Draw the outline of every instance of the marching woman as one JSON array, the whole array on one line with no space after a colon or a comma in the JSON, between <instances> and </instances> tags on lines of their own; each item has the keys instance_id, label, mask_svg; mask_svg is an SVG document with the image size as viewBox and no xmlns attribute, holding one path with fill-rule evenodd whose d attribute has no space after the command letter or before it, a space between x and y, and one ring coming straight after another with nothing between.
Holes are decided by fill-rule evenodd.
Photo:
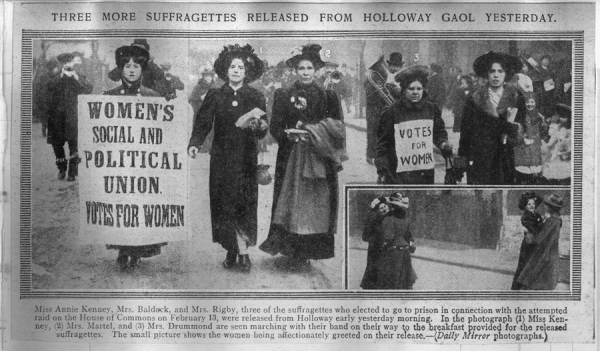
<instances>
[{"instance_id":1,"label":"marching woman","mask_svg":"<svg viewBox=\"0 0 600 351\"><path fill-rule=\"evenodd\" d=\"M104 95L150 96L155 97L161 96L158 93L142 85L142 72L147 69L150 58L148 51L138 46L120 46L116 51L115 56L117 68L121 73L121 78L122 84L115 88L104 92ZM153 243L149 245L134 246L112 245L107 245L107 249L118 249L119 253L117 259L117 263L121 271L130 268L134 269L138 267L140 262L141 257L148 258L160 254L162 246L167 245L167 242L161 243Z\"/></svg>"},{"instance_id":2,"label":"marching woman","mask_svg":"<svg viewBox=\"0 0 600 351\"><path fill-rule=\"evenodd\" d=\"M214 125L214 137L211 152L209 189L213 242L218 242L227 252L223 266L227 269L238 268L246 273L252 268L247 247L256 245L257 235L257 214L258 192L257 174L258 168L258 154L257 141L265 136L268 129L265 98L261 93L247 85L262 76L264 65L250 45L242 47L237 44L226 46L215 61L214 69L219 78L226 82L221 88L209 90L196 115L193 129L188 148L189 157L195 158L202 144Z\"/></svg>"},{"instance_id":3,"label":"marching woman","mask_svg":"<svg viewBox=\"0 0 600 351\"><path fill-rule=\"evenodd\" d=\"M338 201L338 173L342 168L341 163L347 159L345 148L345 131L340 104L335 92L322 89L315 81L315 72L325 65L320 56L321 45L314 44L303 47L301 52L286 61L287 65L295 70L298 80L289 88L275 91L273 111L270 130L279 145L276 163L272 217L269 235L266 241L261 244L260 249L273 255L280 253L289 257L292 269L308 265L310 259L327 259L334 256L334 234L336 230Z\"/></svg>"},{"instance_id":4,"label":"marching woman","mask_svg":"<svg viewBox=\"0 0 600 351\"><path fill-rule=\"evenodd\" d=\"M402 98L395 102L382 113L377 133L377 155L375 162L378 174L378 183L385 184L433 184L435 161L433 155L433 145L437 146L445 157L452 155L452 146L447 140L447 134L439 107L426 99L427 95L425 91L428 81L428 74L425 66L411 66L399 72L396 76L396 81L400 83L403 94Z\"/></svg>"},{"instance_id":5,"label":"marching woman","mask_svg":"<svg viewBox=\"0 0 600 351\"><path fill-rule=\"evenodd\" d=\"M525 101L520 92L516 88L505 84L513 75L521 69L522 65L519 59L511 55L491 51L475 59L473 69L477 76L487 79L487 84L468 98L464 111L461 126L458 155L464 159L467 167L467 184L479 184L492 185L513 184L515 180L515 167L513 147L519 140L519 135L523 128L526 112Z\"/></svg>"}]
</instances>

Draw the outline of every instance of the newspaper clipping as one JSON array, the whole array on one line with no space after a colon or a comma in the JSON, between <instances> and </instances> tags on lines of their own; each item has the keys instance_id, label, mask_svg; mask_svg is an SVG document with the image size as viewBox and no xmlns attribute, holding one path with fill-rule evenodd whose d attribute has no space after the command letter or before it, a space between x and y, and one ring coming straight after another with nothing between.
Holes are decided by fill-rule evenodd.
<instances>
[{"instance_id":1,"label":"newspaper clipping","mask_svg":"<svg viewBox=\"0 0 600 351\"><path fill-rule=\"evenodd\" d=\"M449 348L567 343L577 350L593 350L596 344L595 221L595 3L330 3L42 2L4 1L3 96L5 104L4 201L2 244L2 293L3 343L8 349L88 349L94 344L117 347L201 344L263 345L343 343L362 348L373 344Z\"/></svg>"}]
</instances>

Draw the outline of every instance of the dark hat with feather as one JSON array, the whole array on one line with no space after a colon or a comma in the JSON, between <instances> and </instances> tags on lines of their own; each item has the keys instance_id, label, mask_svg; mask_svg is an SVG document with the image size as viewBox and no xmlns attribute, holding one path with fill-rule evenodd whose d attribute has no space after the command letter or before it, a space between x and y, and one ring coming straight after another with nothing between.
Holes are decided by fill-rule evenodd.
<instances>
[{"instance_id":1,"label":"dark hat with feather","mask_svg":"<svg viewBox=\"0 0 600 351\"><path fill-rule=\"evenodd\" d=\"M143 48L139 46L134 45L122 46L116 50L115 55L116 65L121 70L126 62L133 58L135 62L139 63L141 65L142 69L146 69L148 63L150 59L149 52Z\"/></svg>"},{"instance_id":2,"label":"dark hat with feather","mask_svg":"<svg viewBox=\"0 0 600 351\"><path fill-rule=\"evenodd\" d=\"M522 194L518 204L518 208L521 210L525 210L526 207L529 200L533 199L535 203L535 207L538 207L542 202L542 198L532 191L530 191Z\"/></svg>"},{"instance_id":3,"label":"dark hat with feather","mask_svg":"<svg viewBox=\"0 0 600 351\"><path fill-rule=\"evenodd\" d=\"M233 59L238 58L243 61L246 69L245 82L249 83L261 77L264 71L264 62L258 58L258 56L254 53L254 49L248 44L242 47L238 44L230 45L225 46L214 63L214 69L218 77L224 81L228 81L228 77L227 75L229 67Z\"/></svg>"},{"instance_id":4,"label":"dark hat with feather","mask_svg":"<svg viewBox=\"0 0 600 351\"><path fill-rule=\"evenodd\" d=\"M513 75L521 70L522 64L519 58L515 56L503 53L493 52L495 51L490 51L475 59L473 65L473 69L476 75L483 78L488 78L488 72L493 63L499 63L506 72L506 81L510 79Z\"/></svg>"},{"instance_id":5,"label":"dark hat with feather","mask_svg":"<svg viewBox=\"0 0 600 351\"><path fill-rule=\"evenodd\" d=\"M322 48L319 44L309 44L302 47L300 52L296 54L285 62L287 65L294 68L298 66L299 62L305 60L312 62L314 66L315 70L317 70L325 66L326 63L321 59L320 52Z\"/></svg>"},{"instance_id":6,"label":"dark hat with feather","mask_svg":"<svg viewBox=\"0 0 600 351\"><path fill-rule=\"evenodd\" d=\"M425 88L428 83L428 76L429 74L428 67L423 65L414 65L405 68L396 73L395 77L395 81L398 82L403 89L407 87L414 81L420 81Z\"/></svg>"}]
</instances>

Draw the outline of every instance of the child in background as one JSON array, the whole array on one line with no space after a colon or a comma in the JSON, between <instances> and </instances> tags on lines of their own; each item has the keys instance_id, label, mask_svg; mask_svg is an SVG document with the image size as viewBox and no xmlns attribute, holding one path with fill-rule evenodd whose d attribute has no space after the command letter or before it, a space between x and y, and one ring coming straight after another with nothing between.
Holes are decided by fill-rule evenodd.
<instances>
[{"instance_id":1,"label":"child in background","mask_svg":"<svg viewBox=\"0 0 600 351\"><path fill-rule=\"evenodd\" d=\"M543 116L538 111L536 107L536 101L533 93L525 93L526 105L526 116L524 126L524 134L523 143L514 149L514 153L517 184L539 184L541 180L541 176L543 167L542 150L542 140L546 140L548 133L548 128Z\"/></svg>"}]
</instances>

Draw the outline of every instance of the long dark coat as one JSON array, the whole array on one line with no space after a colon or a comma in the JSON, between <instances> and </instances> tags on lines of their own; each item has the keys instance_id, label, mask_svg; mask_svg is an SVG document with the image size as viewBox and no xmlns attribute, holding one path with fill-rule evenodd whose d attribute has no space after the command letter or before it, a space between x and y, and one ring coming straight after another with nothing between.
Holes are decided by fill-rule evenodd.
<instances>
[{"instance_id":1,"label":"long dark coat","mask_svg":"<svg viewBox=\"0 0 600 351\"><path fill-rule=\"evenodd\" d=\"M377 143L375 164L377 168L378 175L385 176L388 184L433 184L434 180L434 168L421 170L402 172L397 172L398 162L398 156L396 150L396 143L404 142L396 139L395 125L411 121L422 120L432 121L433 125L433 129L431 132L431 142L440 149L442 143L447 141L448 137L444 122L441 116L441 111L434 103L427 100L425 95L422 100L416 103L412 103L407 98L402 98L394 103L382 112L377 131Z\"/></svg>"},{"instance_id":2,"label":"long dark coat","mask_svg":"<svg viewBox=\"0 0 600 351\"><path fill-rule=\"evenodd\" d=\"M541 230L535 237L533 247L528 248L529 257L516 280L522 290L554 290L558 284L559 252L558 245L562 223L561 217L553 216L546 219Z\"/></svg>"},{"instance_id":3,"label":"long dark coat","mask_svg":"<svg viewBox=\"0 0 600 351\"><path fill-rule=\"evenodd\" d=\"M87 84L84 76L79 76L79 81L72 77L64 76L51 81L49 88L48 125L47 143L53 144L63 145L66 141L77 142L78 130L78 95L91 93L93 89L93 85Z\"/></svg>"},{"instance_id":4,"label":"long dark coat","mask_svg":"<svg viewBox=\"0 0 600 351\"><path fill-rule=\"evenodd\" d=\"M279 89L275 92L270 131L279 144L276 162L273 197L273 214L277 206L282 187L287 165L294 145L293 141L288 140L285 130L296 127L298 121L308 124L313 124L327 118L343 120L341 108L337 95L332 91L325 91L315 83L305 86L299 82L295 82L289 89ZM329 186L331 213L328 233L320 233L299 235L295 233L289 233L276 225L271 225L268 239L261 245L261 249L272 254L281 253L285 255L311 259L326 259L334 256L334 235L337 226L338 182L337 172L331 164L326 164L327 174L327 179ZM307 97L307 106L306 110L298 110L290 100L296 93Z\"/></svg>"},{"instance_id":5,"label":"long dark coat","mask_svg":"<svg viewBox=\"0 0 600 351\"><path fill-rule=\"evenodd\" d=\"M385 109L388 106L386 102L369 80L365 80L364 84L364 88L366 99L366 113L367 135L367 141L366 158L376 158L377 134L377 130L379 121L381 114Z\"/></svg>"},{"instance_id":6,"label":"long dark coat","mask_svg":"<svg viewBox=\"0 0 600 351\"><path fill-rule=\"evenodd\" d=\"M514 120L522 126L525 120L526 111L524 98L517 90L506 86L496 109L498 118L489 113L487 107L489 96L487 87L482 91L478 91L468 98L463 115L459 145L458 155L467 158L472 164L467 170L467 183L472 184L499 185L514 183L515 169L513 145L518 143L518 127L514 124L507 121L508 107L518 108L517 116Z\"/></svg>"},{"instance_id":7,"label":"long dark coat","mask_svg":"<svg viewBox=\"0 0 600 351\"><path fill-rule=\"evenodd\" d=\"M360 286L364 289L412 289L413 285L417 278L416 273L413 269L409 245L414 239L411 232L410 223L403 210L395 210L384 217L373 218L368 223L363 234L363 240L369 241L369 245L366 269Z\"/></svg>"},{"instance_id":8,"label":"long dark coat","mask_svg":"<svg viewBox=\"0 0 600 351\"><path fill-rule=\"evenodd\" d=\"M257 139L263 138L267 131L253 132L249 129L241 129L235 126L236 121L244 114L256 108L266 111L265 97L257 90L246 85L234 91L227 83L220 88L209 90L196 116L189 146L200 147L214 125L214 138L211 151L209 189L213 242L219 242L227 251L238 252L236 230L241 230L249 239L248 245L252 246L256 244L257 236L257 219L258 185L256 178L258 157ZM266 115L261 118L266 122Z\"/></svg>"},{"instance_id":9,"label":"long dark coat","mask_svg":"<svg viewBox=\"0 0 600 351\"><path fill-rule=\"evenodd\" d=\"M377 289L377 263L379 259L382 244L381 223L384 217L373 213L368 219L364 228L362 238L363 241L368 242L367 261L365 271L360 285L364 290L373 289Z\"/></svg>"}]
</instances>

